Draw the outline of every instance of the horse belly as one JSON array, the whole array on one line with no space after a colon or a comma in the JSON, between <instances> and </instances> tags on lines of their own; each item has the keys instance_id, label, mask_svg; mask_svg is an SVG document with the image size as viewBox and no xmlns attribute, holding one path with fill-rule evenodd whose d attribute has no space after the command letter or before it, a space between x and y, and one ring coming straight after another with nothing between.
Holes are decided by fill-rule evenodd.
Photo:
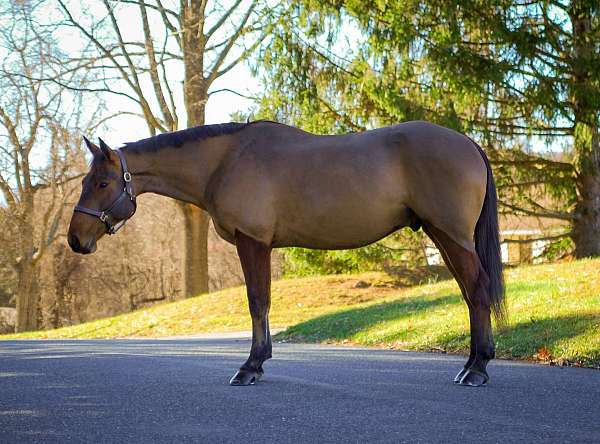
<instances>
[{"instance_id":1,"label":"horse belly","mask_svg":"<svg viewBox=\"0 0 600 444\"><path fill-rule=\"evenodd\" d=\"M362 201L355 198L332 202L328 205L319 206L298 205L297 210L289 212L282 217L278 219L277 228L274 234L273 246L294 246L319 249L344 249L355 248L371 244L402 227L410 225L413 213L397 199L393 202L388 202L386 198L378 201L375 197L371 202Z\"/></svg>"}]
</instances>

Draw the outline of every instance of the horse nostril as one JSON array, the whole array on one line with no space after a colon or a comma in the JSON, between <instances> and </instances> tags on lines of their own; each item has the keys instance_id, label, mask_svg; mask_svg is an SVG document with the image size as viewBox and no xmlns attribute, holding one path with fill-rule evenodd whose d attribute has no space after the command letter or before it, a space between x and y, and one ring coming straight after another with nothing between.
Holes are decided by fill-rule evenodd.
<instances>
[{"instance_id":1,"label":"horse nostril","mask_svg":"<svg viewBox=\"0 0 600 444\"><path fill-rule=\"evenodd\" d=\"M78 237L74 235L69 235L68 240L68 242L73 251L77 252L80 248L80 243Z\"/></svg>"}]
</instances>

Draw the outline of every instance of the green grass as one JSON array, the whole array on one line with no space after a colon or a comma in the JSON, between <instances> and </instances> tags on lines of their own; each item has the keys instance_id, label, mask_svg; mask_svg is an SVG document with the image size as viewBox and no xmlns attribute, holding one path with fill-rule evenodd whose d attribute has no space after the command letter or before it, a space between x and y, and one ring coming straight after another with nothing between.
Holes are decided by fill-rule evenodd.
<instances>
[{"instance_id":1,"label":"green grass","mask_svg":"<svg viewBox=\"0 0 600 444\"><path fill-rule=\"evenodd\" d=\"M409 350L469 353L468 312L454 281L449 280L427 285L399 288L393 278L381 273L366 273L358 275L340 275L284 280L273 283L271 328L289 327L277 336L277 340L353 344ZM496 332L497 356L502 357L600 367L600 260L583 260L565 263L524 267L506 270L509 316L507 326ZM173 303L165 304L123 315L56 330L1 336L0 339L154 337L199 333L250 330L250 323L244 289L238 287Z\"/></svg>"}]
</instances>

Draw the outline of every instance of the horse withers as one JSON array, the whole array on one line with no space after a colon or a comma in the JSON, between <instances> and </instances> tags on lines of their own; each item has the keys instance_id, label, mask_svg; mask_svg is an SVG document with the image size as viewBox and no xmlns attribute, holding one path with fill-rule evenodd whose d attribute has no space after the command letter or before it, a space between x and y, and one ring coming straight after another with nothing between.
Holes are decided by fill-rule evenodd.
<instances>
[{"instance_id":1,"label":"horse withers","mask_svg":"<svg viewBox=\"0 0 600 444\"><path fill-rule=\"evenodd\" d=\"M229 382L233 385L253 385L263 374L262 363L271 357L272 349L268 318L270 303L270 255L273 248L293 246L322 249L356 248L372 243L403 227L423 228L435 244L459 285L469 310L471 331L471 349L469 359L454 380L458 384L476 386L485 384L489 379L486 368L494 353L490 313L502 320L504 312L504 292L498 226L496 189L488 159L480 147L467 137L454 131L428 122L416 121L364 132L333 136L318 136L280 123L260 121L202 126L160 135L128 144L114 151L100 139L99 146L85 139L93 158L69 227L68 242L74 251L85 254L95 252L97 241L105 234L114 234L136 210L136 196L150 191L196 205L209 213L220 236L236 246L246 282L253 334L250 356Z\"/></svg>"}]
</instances>

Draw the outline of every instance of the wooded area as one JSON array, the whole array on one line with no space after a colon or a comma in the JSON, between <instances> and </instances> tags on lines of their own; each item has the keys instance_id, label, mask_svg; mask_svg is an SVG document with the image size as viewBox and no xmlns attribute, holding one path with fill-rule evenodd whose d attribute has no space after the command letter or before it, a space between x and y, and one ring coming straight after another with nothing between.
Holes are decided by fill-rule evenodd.
<instances>
[{"instance_id":1,"label":"wooded area","mask_svg":"<svg viewBox=\"0 0 600 444\"><path fill-rule=\"evenodd\" d=\"M136 308L160 300L171 300L241 283L241 274L233 248L209 233L209 216L197 207L153 197L141 201L139 214L99 257L80 259L68 251L65 239L66 225L87 166L80 136L104 135L118 121L141 119L147 127L147 136L206 123L206 105L224 91L214 84L241 64L247 64L261 85L252 109L240 109L231 119L273 119L321 134L360 131L422 118L466 133L484 147L491 158L507 228L515 218L548 219L533 236L512 238L512 242L545 242L542 253L548 258L600 256L600 4L594 0L495 1L411 0L400 2L321 0L271 2L266 0L188 1L144 0L91 0L84 5L66 0L52 2L11 0L0 7L0 82L3 92L0 102L0 220L4 229L0 235L0 305L16 305L18 331L67 325ZM283 268L292 273L363 271L396 264L427 265L427 245L422 233L399 232L372 246L350 252L285 250ZM142 259L135 270L127 260L134 250ZM243 85L233 84L225 89L241 93Z\"/></svg>"}]
</instances>

